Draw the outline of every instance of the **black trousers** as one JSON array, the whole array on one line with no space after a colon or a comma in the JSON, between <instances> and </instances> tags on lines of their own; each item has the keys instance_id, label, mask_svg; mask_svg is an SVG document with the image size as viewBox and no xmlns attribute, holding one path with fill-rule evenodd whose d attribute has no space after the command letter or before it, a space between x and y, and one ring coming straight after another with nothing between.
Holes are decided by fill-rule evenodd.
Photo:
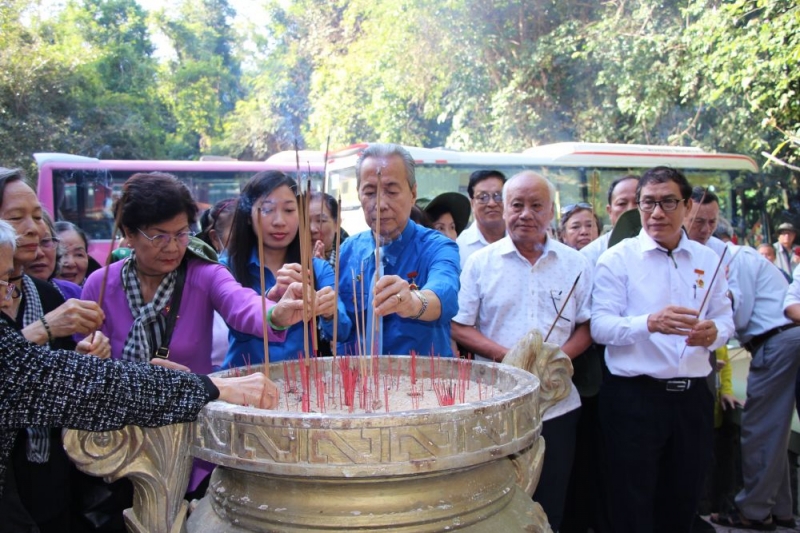
<instances>
[{"instance_id":1,"label":"black trousers","mask_svg":"<svg viewBox=\"0 0 800 533\"><path fill-rule=\"evenodd\" d=\"M603 533L608 531L601 526L606 523L602 518L605 508L602 503L603 489L601 485L599 468L601 460L600 428L598 418L598 396L581 397L580 417L577 426L575 456L572 468L562 521L558 533L586 533L591 529L597 533Z\"/></svg>"},{"instance_id":2,"label":"black trousers","mask_svg":"<svg viewBox=\"0 0 800 533\"><path fill-rule=\"evenodd\" d=\"M541 504L548 518L549 523L553 531L558 531L562 520L566 498L568 485L574 457L577 424L580 416L580 408L578 408L552 419L543 422L542 436L545 440L545 452L542 470L539 482L533 496L533 500Z\"/></svg>"},{"instance_id":3,"label":"black trousers","mask_svg":"<svg viewBox=\"0 0 800 533\"><path fill-rule=\"evenodd\" d=\"M668 391L664 383L645 377L624 378L610 375L601 388L599 412L603 442L606 492L611 529L616 533L673 533L690 532L706 474L711 462L713 443L713 396L703 378L694 380L686 391Z\"/></svg>"}]
</instances>

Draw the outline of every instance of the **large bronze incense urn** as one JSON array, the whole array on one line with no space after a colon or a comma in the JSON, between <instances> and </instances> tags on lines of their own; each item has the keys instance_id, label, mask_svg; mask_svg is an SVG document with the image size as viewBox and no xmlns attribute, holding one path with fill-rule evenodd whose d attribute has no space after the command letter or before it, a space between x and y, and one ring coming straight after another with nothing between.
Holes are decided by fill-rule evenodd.
<instances>
[{"instance_id":1,"label":"large bronze incense urn","mask_svg":"<svg viewBox=\"0 0 800 533\"><path fill-rule=\"evenodd\" d=\"M213 533L359 531L370 532L515 531L550 532L542 507L530 500L540 474L545 446L541 435L541 413L569 393L571 368L568 358L554 346L541 344L541 336L533 331L506 358L526 370L507 364L474 363L469 365L470 381L491 388L492 394L477 401L438 407L387 413L379 409L368 413L342 414L264 410L214 402L206 406L195 423L156 428L127 427L117 431L99 433L68 431L65 438L68 453L83 471L111 480L126 476L132 479L136 490L133 508L126 511L128 530L139 533ZM195 505L188 519L184 494L193 456L217 464L206 496ZM410 357L382 357L378 361L381 371L409 371ZM458 359L440 359L436 371L451 375ZM273 380L283 379L286 370L279 363L267 367ZM422 381L429 377L430 368L421 357L416 371Z\"/></svg>"}]
</instances>

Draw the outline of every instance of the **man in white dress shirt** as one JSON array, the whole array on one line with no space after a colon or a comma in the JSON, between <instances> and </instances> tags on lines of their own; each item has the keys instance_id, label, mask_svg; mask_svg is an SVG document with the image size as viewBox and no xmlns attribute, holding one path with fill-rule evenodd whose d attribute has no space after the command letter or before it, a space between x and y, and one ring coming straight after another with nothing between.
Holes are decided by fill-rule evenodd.
<instances>
[{"instance_id":1,"label":"man in white dress shirt","mask_svg":"<svg viewBox=\"0 0 800 533\"><path fill-rule=\"evenodd\" d=\"M502 190L506 179L505 175L496 170L480 170L473 172L470 176L467 193L470 199L474 222L458 236L456 241L458 245L462 270L468 257L473 253L492 243L502 239L505 235L505 222L503 216L503 209Z\"/></svg>"},{"instance_id":2,"label":"man in white dress shirt","mask_svg":"<svg viewBox=\"0 0 800 533\"><path fill-rule=\"evenodd\" d=\"M636 208L636 190L640 176L629 173L613 181L610 186L608 192L608 203L606 209L610 219L612 227L615 226L618 219L623 213ZM581 253L587 258L592 266L596 265L597 261L602 253L608 249L608 245L612 232L608 231L581 249Z\"/></svg>"},{"instance_id":3,"label":"man in white dress shirt","mask_svg":"<svg viewBox=\"0 0 800 533\"><path fill-rule=\"evenodd\" d=\"M548 341L560 345L567 356L574 357L584 352L591 343L588 325L590 312L591 268L580 253L549 237L547 233L554 216L554 187L547 179L532 172L523 172L509 179L504 188L504 216L508 233L506 237L474 253L468 260L462 273L459 295L459 311L452 323L452 337L478 358L500 361L522 336L535 327L545 336L551 325L556 324ZM543 433L547 446L542 474L534 497L543 507L554 531L559 530L574 452L576 427L581 399L573 386L569 396L547 411L544 416ZM579 274L580 278L568 302L567 297ZM560 318L557 312L567 303Z\"/></svg>"},{"instance_id":4,"label":"man in white dress shirt","mask_svg":"<svg viewBox=\"0 0 800 533\"><path fill-rule=\"evenodd\" d=\"M645 172L638 184L637 197L643 228L638 237L624 240L601 256L595 271L591 324L592 338L606 346L606 361L609 372L600 391L600 418L604 447L608 507L612 530L616 533L662 532L690 532L711 455L713 439L713 415L714 397L705 380L711 372L708 351L723 346L734 330L724 271L713 279L719 256L708 248L688 239L681 228L686 212L692 208L690 184L679 170L658 166Z\"/></svg>"}]
</instances>

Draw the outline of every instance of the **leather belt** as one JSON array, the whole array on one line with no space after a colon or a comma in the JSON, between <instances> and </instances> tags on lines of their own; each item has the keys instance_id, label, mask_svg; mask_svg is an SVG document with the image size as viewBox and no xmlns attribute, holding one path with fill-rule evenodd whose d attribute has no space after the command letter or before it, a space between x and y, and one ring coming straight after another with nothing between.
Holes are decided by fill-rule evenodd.
<instances>
[{"instance_id":1,"label":"leather belt","mask_svg":"<svg viewBox=\"0 0 800 533\"><path fill-rule=\"evenodd\" d=\"M752 354L756 352L767 340L776 335L783 332L797 327L797 324L788 324L771 329L764 333L754 336L747 342L741 345Z\"/></svg>"},{"instance_id":2,"label":"leather belt","mask_svg":"<svg viewBox=\"0 0 800 533\"><path fill-rule=\"evenodd\" d=\"M656 378L646 375L642 375L629 377L610 375L611 380L628 380L640 383L648 387L668 392L683 392L688 391L691 387L701 383L706 384L706 378L702 377L680 377L665 379Z\"/></svg>"}]
</instances>

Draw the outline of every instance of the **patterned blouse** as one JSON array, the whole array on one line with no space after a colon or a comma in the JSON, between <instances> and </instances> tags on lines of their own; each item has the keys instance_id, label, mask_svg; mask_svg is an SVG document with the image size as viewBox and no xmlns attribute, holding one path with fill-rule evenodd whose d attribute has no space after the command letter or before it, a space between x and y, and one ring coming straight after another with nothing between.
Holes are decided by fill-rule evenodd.
<instances>
[{"instance_id":1,"label":"patterned blouse","mask_svg":"<svg viewBox=\"0 0 800 533\"><path fill-rule=\"evenodd\" d=\"M48 351L28 341L0 318L0 496L4 485L7 463L18 431L29 426L61 427L97 431L117 429L130 424L153 427L195 420L200 409L220 393L207 377L185 372L174 371L144 363L130 363L101 359L64 350Z\"/></svg>"}]
</instances>

